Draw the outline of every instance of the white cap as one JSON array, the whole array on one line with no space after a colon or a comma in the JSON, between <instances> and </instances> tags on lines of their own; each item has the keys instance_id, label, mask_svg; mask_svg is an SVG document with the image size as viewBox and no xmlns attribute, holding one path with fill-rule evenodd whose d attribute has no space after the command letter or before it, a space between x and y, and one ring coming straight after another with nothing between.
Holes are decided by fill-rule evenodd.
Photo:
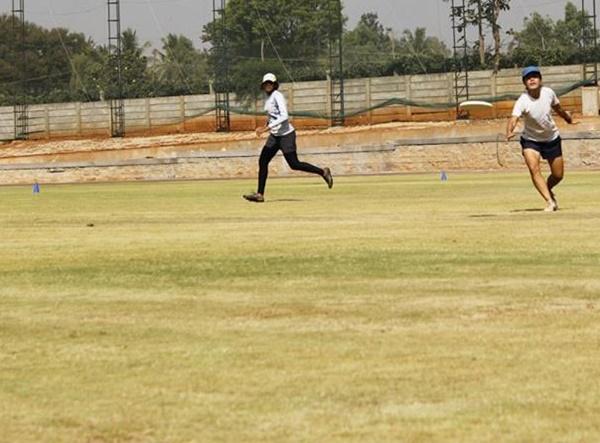
<instances>
[{"instance_id":1,"label":"white cap","mask_svg":"<svg viewBox=\"0 0 600 443\"><path fill-rule=\"evenodd\" d=\"M277 82L277 79L275 75L271 73L268 73L264 75L262 82L263 84L266 82L270 82L274 83Z\"/></svg>"}]
</instances>

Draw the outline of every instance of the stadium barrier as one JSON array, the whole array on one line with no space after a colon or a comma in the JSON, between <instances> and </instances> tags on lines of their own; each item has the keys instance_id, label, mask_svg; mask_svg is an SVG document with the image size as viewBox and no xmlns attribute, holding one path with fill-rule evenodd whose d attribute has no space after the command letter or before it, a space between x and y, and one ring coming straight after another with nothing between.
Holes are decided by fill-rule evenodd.
<instances>
[{"instance_id":1,"label":"stadium barrier","mask_svg":"<svg viewBox=\"0 0 600 443\"><path fill-rule=\"evenodd\" d=\"M362 125L400 121L450 121L456 119L456 104L454 100L453 73L385 77L347 80L345 84L345 119L347 125ZM127 135L147 135L192 132L211 132L215 130L215 104L213 95L199 95L125 100L125 126ZM37 104L29 106L30 138L47 138L105 137L110 135L110 109L107 102ZM490 71L469 72L470 99L492 102L492 109L471 112L471 118L499 118L509 115L514 101L523 90L519 69L508 69L495 74ZM281 90L287 98L291 115L297 128L322 128L328 126L331 118L330 87L328 81L315 81L282 84ZM543 67L544 82L559 94L566 109L577 112L582 111L582 94L580 87L588 85L583 79L583 67L579 65ZM230 106L232 130L252 130L263 122L262 101L247 105L237 102L234 95ZM0 112L0 140L11 140L14 133L14 119L12 107L1 107Z\"/></svg>"}]
</instances>

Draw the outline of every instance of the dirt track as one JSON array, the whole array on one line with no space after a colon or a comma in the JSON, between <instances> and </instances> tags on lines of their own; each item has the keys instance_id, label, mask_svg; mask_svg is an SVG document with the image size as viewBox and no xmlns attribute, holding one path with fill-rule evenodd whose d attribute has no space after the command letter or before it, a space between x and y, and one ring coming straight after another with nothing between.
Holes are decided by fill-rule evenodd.
<instances>
[{"instance_id":1,"label":"dirt track","mask_svg":"<svg viewBox=\"0 0 600 443\"><path fill-rule=\"evenodd\" d=\"M0 145L0 161L12 160L11 163L18 159L28 162L50 156L54 158L76 154L81 158L90 153L111 152L117 158L123 155L130 157L136 150L141 154L151 153L155 155L165 154L170 155L179 149L207 151L217 150L221 151L259 148L262 143L252 132L235 132L233 133L199 133L166 135L146 137L106 138L97 138L66 140L44 140L20 141ZM504 129L504 120L482 120L472 121L405 123L392 123L376 125L299 131L299 147L332 147L344 145L355 145L401 139L429 139L436 138L487 135L502 133ZM590 121L600 127L599 118Z\"/></svg>"},{"instance_id":2,"label":"dirt track","mask_svg":"<svg viewBox=\"0 0 600 443\"><path fill-rule=\"evenodd\" d=\"M138 137L65 140L33 140L0 145L1 184L31 183L36 180L50 183L105 181L200 179L214 178L253 177L256 173L256 162L265 138L259 138L253 132L199 133ZM317 164L327 162L336 164L336 173L340 175L375 174L448 170L489 170L522 168L522 158L518 140L507 144L504 140L505 119L443 122L396 123L299 131L299 152L302 157ZM565 139L565 158L571 168L600 169L600 117L581 119L577 125L567 125L561 121L557 122ZM285 165L275 162L273 174L284 175L292 174Z\"/></svg>"}]
</instances>

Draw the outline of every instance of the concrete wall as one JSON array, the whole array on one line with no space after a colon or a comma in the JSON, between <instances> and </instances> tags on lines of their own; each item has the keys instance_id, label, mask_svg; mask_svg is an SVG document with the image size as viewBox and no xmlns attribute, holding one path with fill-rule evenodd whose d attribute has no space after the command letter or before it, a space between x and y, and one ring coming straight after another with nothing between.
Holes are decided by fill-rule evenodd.
<instances>
[{"instance_id":1,"label":"concrete wall","mask_svg":"<svg viewBox=\"0 0 600 443\"><path fill-rule=\"evenodd\" d=\"M128 135L214 131L214 116L210 111L214 104L214 97L210 95L125 100L125 126ZM442 104L454 101L454 78L452 73L439 74L385 77L347 80L345 84L345 105L348 113L378 105L392 98L405 99L424 104ZM108 102L36 105L29 108L31 138L49 138L103 136L110 136L110 113ZM329 81L316 81L282 85L282 91L288 99L290 111L294 113L314 113L327 116L331 112ZM413 106L391 106L362 114L348 119L348 124L365 124L400 121L451 120L455 118L454 108L433 108ZM520 93L523 88L520 78L520 69L501 70L496 76L490 71L469 72L470 95L473 99ZM575 84L583 79L583 67L579 65L543 68L545 84L556 89ZM14 130L12 107L0 107L0 139L12 139ZM234 130L252 130L263 117L233 115L232 124ZM493 118L504 116L510 112L513 101L495 103L493 110L486 111L478 117ZM563 97L563 103L567 109L581 112L581 90L576 90ZM294 122L299 128L328 126L328 121L323 119L295 117ZM233 106L242 107L233 97ZM256 104L254 110L261 110L260 104Z\"/></svg>"}]
</instances>

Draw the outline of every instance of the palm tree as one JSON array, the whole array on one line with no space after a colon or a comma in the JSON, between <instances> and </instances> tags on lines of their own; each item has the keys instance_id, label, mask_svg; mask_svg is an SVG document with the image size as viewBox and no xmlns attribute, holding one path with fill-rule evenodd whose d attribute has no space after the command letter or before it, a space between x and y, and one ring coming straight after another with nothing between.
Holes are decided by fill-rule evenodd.
<instances>
[{"instance_id":1,"label":"palm tree","mask_svg":"<svg viewBox=\"0 0 600 443\"><path fill-rule=\"evenodd\" d=\"M428 37L426 34L426 29L424 28L417 27L414 32L414 33L408 29L403 31L402 37L400 40L400 50L407 52L415 59L423 73L427 73L427 69L423 60L425 58L431 57L436 55L447 56L449 52L445 45L436 37Z\"/></svg>"}]
</instances>

